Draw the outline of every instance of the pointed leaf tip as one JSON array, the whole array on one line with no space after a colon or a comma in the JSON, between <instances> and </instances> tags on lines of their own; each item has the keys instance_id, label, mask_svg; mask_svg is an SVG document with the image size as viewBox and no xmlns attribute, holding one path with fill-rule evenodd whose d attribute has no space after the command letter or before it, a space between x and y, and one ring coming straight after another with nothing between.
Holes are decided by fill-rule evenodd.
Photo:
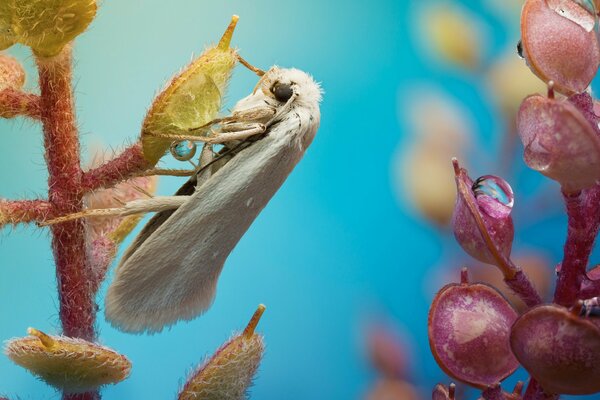
<instances>
[{"instance_id":1,"label":"pointed leaf tip","mask_svg":"<svg viewBox=\"0 0 600 400\"><path fill-rule=\"evenodd\" d=\"M233 15L231 19L231 21L228 27L221 38L217 47L222 50L227 50L230 46L231 40L236 26L239 19L239 16L235 15Z\"/></svg>"},{"instance_id":2,"label":"pointed leaf tip","mask_svg":"<svg viewBox=\"0 0 600 400\"><path fill-rule=\"evenodd\" d=\"M248 339L250 339L254 334L256 328L262 316L262 315L266 309L266 306L260 303L256 310L251 319L246 327L243 332L243 336Z\"/></svg>"}]
</instances>

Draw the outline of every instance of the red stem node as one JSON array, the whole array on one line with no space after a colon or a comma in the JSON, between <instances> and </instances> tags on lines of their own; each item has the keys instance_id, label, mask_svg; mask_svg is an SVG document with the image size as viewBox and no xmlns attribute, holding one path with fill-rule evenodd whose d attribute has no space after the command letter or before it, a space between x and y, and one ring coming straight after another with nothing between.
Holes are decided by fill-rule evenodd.
<instances>
[{"instance_id":1,"label":"red stem node","mask_svg":"<svg viewBox=\"0 0 600 400\"><path fill-rule=\"evenodd\" d=\"M535 379L531 378L530 382L524 395L523 400L559 400L559 395L553 394L549 394L545 393L539 384Z\"/></svg>"}]
</instances>

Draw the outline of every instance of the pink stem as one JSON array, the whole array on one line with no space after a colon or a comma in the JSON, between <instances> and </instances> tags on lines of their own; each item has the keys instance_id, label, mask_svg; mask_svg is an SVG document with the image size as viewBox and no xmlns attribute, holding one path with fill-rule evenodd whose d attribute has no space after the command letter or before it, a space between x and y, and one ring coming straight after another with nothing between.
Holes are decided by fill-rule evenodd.
<instances>
[{"instance_id":1,"label":"pink stem","mask_svg":"<svg viewBox=\"0 0 600 400\"><path fill-rule=\"evenodd\" d=\"M531 378L530 382L524 395L523 400L558 400L560 396L555 394L549 394L545 393L539 384L535 379Z\"/></svg>"},{"instance_id":2,"label":"pink stem","mask_svg":"<svg viewBox=\"0 0 600 400\"><path fill-rule=\"evenodd\" d=\"M564 255L560 270L553 302L568 307L572 306L580 297L580 289L586 278L586 271L590 254L593 248L599 226L596 212L589 213L589 197L595 197L596 188L592 191L570 194L562 193L565 201L568 219L568 227L567 238L564 247Z\"/></svg>"},{"instance_id":3,"label":"pink stem","mask_svg":"<svg viewBox=\"0 0 600 400\"><path fill-rule=\"evenodd\" d=\"M494 385L496 386L491 386L486 389L482 392L482 398L485 400L504 400L505 398L503 391L501 389L500 385Z\"/></svg>"},{"instance_id":4,"label":"pink stem","mask_svg":"<svg viewBox=\"0 0 600 400\"><path fill-rule=\"evenodd\" d=\"M111 187L122 181L130 178L136 174L152 167L144 157L141 144L138 142L127 148L117 157L109 161L103 165L94 169L88 171L83 174L81 185L84 192L92 191L101 188Z\"/></svg>"},{"instance_id":5,"label":"pink stem","mask_svg":"<svg viewBox=\"0 0 600 400\"><path fill-rule=\"evenodd\" d=\"M27 93L11 88L6 88L0 92L0 117L7 118L12 118L16 116L26 116L35 119L41 119L40 100L38 95Z\"/></svg>"},{"instance_id":6,"label":"pink stem","mask_svg":"<svg viewBox=\"0 0 600 400\"><path fill-rule=\"evenodd\" d=\"M66 46L59 55L51 58L37 58L41 96L41 116L44 132L45 156L49 174L49 201L57 214L67 214L83 210L81 183L82 172L80 166L79 142L74 113L74 103L71 82L72 59L70 46ZM96 309L94 298L95 293L90 289L92 274L86 254L84 225L81 220L64 223L51 226L52 245L56 266L60 307L59 314L65 336L93 341L96 336L94 324ZM63 395L64 399L90 400L99 398L99 394L94 392L77 395Z\"/></svg>"},{"instance_id":7,"label":"pink stem","mask_svg":"<svg viewBox=\"0 0 600 400\"><path fill-rule=\"evenodd\" d=\"M12 224L35 222L40 222L46 220L52 213L52 206L48 201L42 200L24 200L14 201L0 200L0 226L7 223Z\"/></svg>"}]
</instances>

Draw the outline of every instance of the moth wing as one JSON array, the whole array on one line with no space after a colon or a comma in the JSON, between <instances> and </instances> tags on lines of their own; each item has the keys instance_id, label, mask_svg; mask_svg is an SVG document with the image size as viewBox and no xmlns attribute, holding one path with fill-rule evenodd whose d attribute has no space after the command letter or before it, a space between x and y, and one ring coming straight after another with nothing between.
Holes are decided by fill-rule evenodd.
<instances>
[{"instance_id":1,"label":"moth wing","mask_svg":"<svg viewBox=\"0 0 600 400\"><path fill-rule=\"evenodd\" d=\"M279 188L305 152L299 146L280 136L275 138L267 136L239 153L216 173L191 196L190 200L174 212L166 222L161 225L126 259L117 268L114 280L109 288L106 299L106 317L114 325L126 331L139 332L143 331L156 332L182 319L189 320L208 309L214 299L217 281L226 258L259 213Z\"/></svg>"}]
</instances>

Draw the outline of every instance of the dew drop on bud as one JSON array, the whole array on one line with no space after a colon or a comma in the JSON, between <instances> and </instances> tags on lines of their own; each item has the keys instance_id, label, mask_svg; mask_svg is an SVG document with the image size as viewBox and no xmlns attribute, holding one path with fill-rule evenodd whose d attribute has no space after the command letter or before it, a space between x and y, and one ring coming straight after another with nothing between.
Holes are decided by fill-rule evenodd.
<instances>
[{"instance_id":1,"label":"dew drop on bud","mask_svg":"<svg viewBox=\"0 0 600 400\"><path fill-rule=\"evenodd\" d=\"M477 179L472 186L472 190L477 202L481 209L489 215L497 218L506 216L510 213L514 203L514 195L511 187L504 179L491 175L486 175Z\"/></svg>"},{"instance_id":2,"label":"dew drop on bud","mask_svg":"<svg viewBox=\"0 0 600 400\"><path fill-rule=\"evenodd\" d=\"M191 159L195 155L196 151L196 145L193 141L187 140L173 142L170 148L171 153L176 160L183 161L187 161Z\"/></svg>"}]
</instances>

